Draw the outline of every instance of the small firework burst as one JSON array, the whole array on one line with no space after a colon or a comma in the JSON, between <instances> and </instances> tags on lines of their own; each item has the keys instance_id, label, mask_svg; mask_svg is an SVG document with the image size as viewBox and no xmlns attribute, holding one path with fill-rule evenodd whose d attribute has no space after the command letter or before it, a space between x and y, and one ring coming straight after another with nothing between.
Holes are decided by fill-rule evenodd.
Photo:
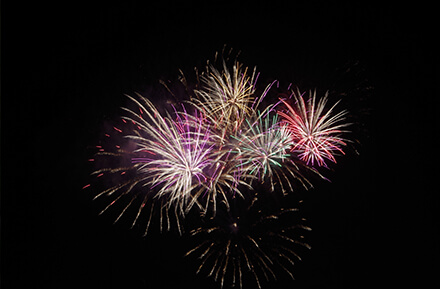
<instances>
[{"instance_id":1,"label":"small firework burst","mask_svg":"<svg viewBox=\"0 0 440 289\"><path fill-rule=\"evenodd\" d=\"M239 128L242 123L250 114L260 99L255 97L255 87L257 79L255 67L251 74L249 74L249 69L238 62L233 63L232 72L228 68L225 62L223 62L223 70L220 71L212 65L208 66L206 74L201 76L201 80L202 88L194 90L197 98L193 100L193 104L200 110L206 113L209 118L215 123L215 127L223 133L223 135L234 134Z\"/></svg>"},{"instance_id":2,"label":"small firework burst","mask_svg":"<svg viewBox=\"0 0 440 289\"><path fill-rule=\"evenodd\" d=\"M302 94L298 93L295 97L295 104L293 108L286 100L280 100L285 104L288 109L287 113L279 111L279 115L283 117L286 124L292 135L293 146L291 152L297 156L308 165L327 166L325 161L329 160L336 163L335 154L344 154L342 147L346 145L345 140L340 135L347 131L340 130L350 124L344 122L347 111L342 111L333 115L334 109L338 103L334 104L330 109L326 110L327 99L327 95L316 101L316 91L310 94L309 100L305 101Z\"/></svg>"},{"instance_id":3,"label":"small firework burst","mask_svg":"<svg viewBox=\"0 0 440 289\"><path fill-rule=\"evenodd\" d=\"M286 272L293 280L293 266L296 261L301 260L299 253L303 248L310 249L309 245L303 241L303 233L312 230L304 224L305 219L299 217L299 210L295 208L282 208L274 209L273 204L267 206L268 202L254 197L250 202L243 199L236 199L230 202L231 206L206 222L201 226L190 232L191 238L199 239L199 244L187 252L185 256L194 255L201 261L196 273L205 273L219 283L222 288L226 284L234 288L237 284L242 289L244 280L253 279L260 289L262 280L270 281L272 279L276 280L278 271Z\"/></svg>"},{"instance_id":4,"label":"small firework burst","mask_svg":"<svg viewBox=\"0 0 440 289\"><path fill-rule=\"evenodd\" d=\"M236 157L242 170L247 174L254 177L249 181L256 179L262 182L269 178L272 192L274 189L274 180L279 182L284 193L283 182L287 182L288 186L291 187L289 179L285 172L280 168L284 168L289 175L294 173L285 163L289 162L290 156L289 152L291 148L291 142L290 131L286 129L286 126L280 123L277 115L270 116L268 110L261 113L257 111L255 121L246 120L247 125L241 133L235 139L237 143L235 144L236 150Z\"/></svg>"}]
</instances>

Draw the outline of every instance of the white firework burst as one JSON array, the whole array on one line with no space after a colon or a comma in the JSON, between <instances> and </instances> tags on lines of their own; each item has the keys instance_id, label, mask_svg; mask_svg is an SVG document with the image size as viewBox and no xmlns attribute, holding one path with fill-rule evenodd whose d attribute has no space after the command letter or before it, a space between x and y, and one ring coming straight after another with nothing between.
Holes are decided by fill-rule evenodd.
<instances>
[{"instance_id":1,"label":"white firework burst","mask_svg":"<svg viewBox=\"0 0 440 289\"><path fill-rule=\"evenodd\" d=\"M130 109L124 109L131 115L125 119L136 123L140 128L138 134L127 136L138 145L133 153L144 153L146 157L138 157L132 160L139 165L137 169L139 174L145 176L146 184L158 188L157 197L167 196L170 204L177 204L182 213L188 212L197 200L191 193L195 188L207 183L207 177L205 170L211 166L213 161L210 155L212 148L211 134L202 119L197 117L191 117L185 113L176 115L176 120L172 120L170 116L163 118L150 101L139 96L139 100L128 96L132 101L136 103L141 110L141 116Z\"/></svg>"}]
</instances>

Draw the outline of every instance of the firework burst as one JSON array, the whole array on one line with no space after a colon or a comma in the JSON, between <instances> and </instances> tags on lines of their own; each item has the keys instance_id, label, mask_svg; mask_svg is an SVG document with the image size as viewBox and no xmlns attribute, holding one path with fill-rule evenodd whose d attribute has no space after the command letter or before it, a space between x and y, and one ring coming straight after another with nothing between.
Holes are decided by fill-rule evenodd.
<instances>
[{"instance_id":1,"label":"firework burst","mask_svg":"<svg viewBox=\"0 0 440 289\"><path fill-rule=\"evenodd\" d=\"M287 113L279 111L279 115L283 117L292 136L293 145L291 152L297 156L308 165L327 166L325 161L329 160L336 163L335 154L344 154L342 147L346 145L345 141L341 136L341 134L348 131L340 130L350 124L344 122L347 111L342 111L333 115L334 109L338 103L334 104L331 108L326 111L327 95L318 101L316 99L316 92L310 92L310 97L306 102L301 94L295 95L295 104L293 108L286 100L280 100L285 104L288 109Z\"/></svg>"},{"instance_id":2,"label":"firework burst","mask_svg":"<svg viewBox=\"0 0 440 289\"><path fill-rule=\"evenodd\" d=\"M169 230L169 210L173 208L180 232L179 216L185 215L195 204L200 206L197 201L197 197L204 191L209 191L209 180L213 178L209 174L214 161L211 157L213 146L209 129L200 115L192 116L185 112L176 114L174 119L168 114L164 118L150 101L138 95L137 99L127 96L135 105L136 109L123 108L127 115L122 118L124 125L133 129L122 129L114 127L117 132L123 135L127 147L123 149L118 145L117 152L105 151L101 146L96 156L107 159L114 158L119 159L106 165L91 174L100 177L108 175L117 180L116 184L96 195L94 199L104 196L113 199L101 213L123 200L128 198L127 204L114 222L118 221L131 205L135 204L136 199L141 199L139 207L132 226L135 224L144 208L149 207L151 211L146 230L147 233L155 203L160 203L160 222L162 231L162 220L164 215L167 219L167 226Z\"/></svg>"},{"instance_id":3,"label":"firework burst","mask_svg":"<svg viewBox=\"0 0 440 289\"><path fill-rule=\"evenodd\" d=\"M209 65L205 74L201 76L201 88L195 90L196 98L191 102L195 107L207 114L210 120L215 124L215 128L221 132L220 134L227 137L236 133L245 119L247 118L258 105L264 96L260 97L255 96L257 76L255 67L250 74L248 68L237 62L233 63L232 71L229 70L224 60L223 62L223 71L219 70L212 65Z\"/></svg>"},{"instance_id":4,"label":"firework burst","mask_svg":"<svg viewBox=\"0 0 440 289\"><path fill-rule=\"evenodd\" d=\"M302 260L298 253L303 248L311 249L309 245L303 241L303 232L312 230L303 224L305 219L298 217L298 208L290 208L286 209L280 208L276 210L262 204L267 204L267 200L260 200L256 196L250 202L242 199L235 199L231 206L214 218L206 221L206 223L190 232L191 238L200 239L200 243L187 252L185 256L196 256L200 263L196 273L204 272L222 286L226 283L232 287L238 285L242 289L244 280L252 278L260 289L262 280L277 279L276 272L281 271L285 272L293 279L292 269L295 261Z\"/></svg>"},{"instance_id":5,"label":"firework burst","mask_svg":"<svg viewBox=\"0 0 440 289\"><path fill-rule=\"evenodd\" d=\"M285 193L286 189L283 184L287 184L292 192L291 179L295 179L304 180L303 184L308 181L299 173L298 166L291 160L289 151L292 149L291 137L291 133L285 124L281 123L277 115L271 115L269 109L261 113L257 111L254 121L246 120L247 125L238 137L232 137L237 141L236 146L237 159L239 160L239 165L247 176L252 176L251 182L256 179L263 183L268 180L271 186L271 191L275 191L275 183L279 184L283 193Z\"/></svg>"},{"instance_id":6,"label":"firework burst","mask_svg":"<svg viewBox=\"0 0 440 289\"><path fill-rule=\"evenodd\" d=\"M139 97L140 101L128 96L131 100L137 104L141 111L140 115L129 109L125 109L131 116L125 118L141 127L139 134L127 136L138 145L134 152L145 155L141 157L133 158L133 162L139 165L137 169L140 175L144 175L146 183L152 187L160 187L157 193L159 197L166 195L170 204L177 204L182 213L189 211L197 200L190 193L198 187L207 182L206 169L212 166L213 161L210 155L212 148L211 133L202 118L192 117L185 113L176 113L176 120L161 115L149 100Z\"/></svg>"}]
</instances>

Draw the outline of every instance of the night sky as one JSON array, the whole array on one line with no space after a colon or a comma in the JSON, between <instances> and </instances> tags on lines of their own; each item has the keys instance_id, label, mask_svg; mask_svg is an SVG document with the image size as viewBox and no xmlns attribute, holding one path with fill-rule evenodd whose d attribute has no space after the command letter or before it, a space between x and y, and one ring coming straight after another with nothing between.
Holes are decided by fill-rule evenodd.
<instances>
[{"instance_id":1,"label":"night sky","mask_svg":"<svg viewBox=\"0 0 440 289\"><path fill-rule=\"evenodd\" d=\"M194 67L202 70L207 60L224 46L240 52L239 61L261 72L260 87L277 78L282 89L292 82L303 90L318 88L320 92L330 91L334 97L342 98L341 106L350 110L350 119L354 122L352 138L356 140L343 158L325 174L332 182L315 182L315 188L304 195L304 214L313 230L306 238L312 248L294 268L295 282L280 274L280 281L268 284L263 288L368 288L375 286L415 285L420 288L437 281L440 240L436 214L439 209L439 196L431 182L439 171L436 162L439 115L435 110L439 104L433 85L436 79L438 54L434 54L435 37L431 7L400 7L353 3L334 5L311 0L304 4L275 1L255 1L251 4L219 1L172 2L163 0L156 4L121 4L108 2L99 6L80 1L45 4L38 1L2 6L1 181L1 288L124 288L221 288L210 278L195 274L197 262L182 256L192 246L186 238L167 234L142 237L142 229L130 230L126 221L114 225L111 215L98 215L102 207L92 200L94 190L81 190L90 181L91 165L87 160L92 156L106 122L117 118L127 101L124 95L138 92L154 100L161 100L153 91L160 81L176 81L180 68L186 75L193 75ZM243 288L256 288L255 283L247 283Z\"/></svg>"}]
</instances>

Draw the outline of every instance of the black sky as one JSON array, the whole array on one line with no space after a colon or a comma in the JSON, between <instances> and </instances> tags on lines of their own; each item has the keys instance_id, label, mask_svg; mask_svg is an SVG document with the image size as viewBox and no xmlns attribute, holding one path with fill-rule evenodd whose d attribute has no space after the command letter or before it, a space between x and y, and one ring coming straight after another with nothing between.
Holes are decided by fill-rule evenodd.
<instances>
[{"instance_id":1,"label":"black sky","mask_svg":"<svg viewBox=\"0 0 440 289\"><path fill-rule=\"evenodd\" d=\"M365 288L373 286L394 286L410 283L419 287L436 281L432 276L438 272L439 245L437 213L439 208L436 190L429 182L436 176L436 137L439 121L435 88L438 55L434 55L435 37L431 7L388 6L354 3L334 4L309 1L305 4L276 1L255 1L251 4L219 1L187 2L160 1L154 4L107 3L100 5L77 2L49 3L10 3L2 5L1 186L1 280L3 288L75 288L85 286L92 288L220 288L211 279L195 275L195 264L183 258L187 240L171 236L140 237L142 232L128 229L124 224L112 225L112 218L98 215L100 209L91 200L93 195L81 189L88 182L90 149L99 139L102 123L117 116L126 101L124 93L147 92L161 80L175 80L179 68L190 75L196 65L199 69L225 45L241 52L239 59L247 65L257 67L263 82L279 78L281 87L293 82L303 89L317 88L349 94L342 99L356 121L355 135L360 156L350 153L329 173L333 182L319 184L306 196L305 213L313 230L309 242L313 248L297 266L296 281L282 280L265 288Z\"/></svg>"}]
</instances>

